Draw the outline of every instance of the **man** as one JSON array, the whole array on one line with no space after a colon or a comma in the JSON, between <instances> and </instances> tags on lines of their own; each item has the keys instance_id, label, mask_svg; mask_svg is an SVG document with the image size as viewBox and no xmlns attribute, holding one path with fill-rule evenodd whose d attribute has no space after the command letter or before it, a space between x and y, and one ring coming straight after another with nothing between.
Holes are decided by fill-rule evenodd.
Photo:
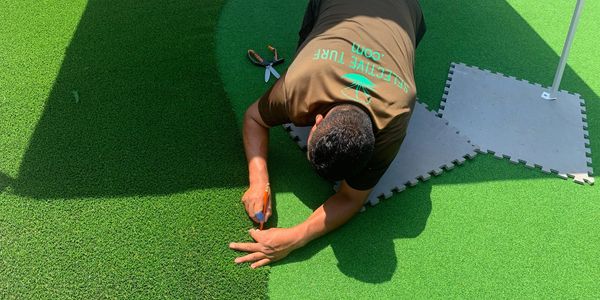
<instances>
[{"instance_id":1,"label":"man","mask_svg":"<svg viewBox=\"0 0 600 300\"><path fill-rule=\"evenodd\" d=\"M307 157L317 173L326 179L341 182L339 190L327 200L304 222L292 228L273 228L266 230L249 230L256 243L231 243L229 248L249 253L236 259L236 263L251 262L251 267L256 268L285 257L292 251L342 225L360 210L370 192L393 160L404 138L416 95L413 71L415 49L425 30L422 13L417 0L311 0L307 8L300 34L300 39L296 57L286 73L257 101L247 109L244 119L243 136L249 171L249 188L242 197L247 213L256 222L260 222L258 214L262 209L264 192L269 183L267 165L268 131L270 127L291 122L298 126L312 126L307 143ZM272 215L270 206L264 219Z\"/></svg>"}]
</instances>

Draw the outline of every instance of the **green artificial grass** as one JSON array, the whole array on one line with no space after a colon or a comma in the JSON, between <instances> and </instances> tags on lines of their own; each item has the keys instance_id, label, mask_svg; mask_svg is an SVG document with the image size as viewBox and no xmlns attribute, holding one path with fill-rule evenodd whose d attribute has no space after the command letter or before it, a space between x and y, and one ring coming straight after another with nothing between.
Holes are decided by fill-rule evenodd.
<instances>
[{"instance_id":1,"label":"green artificial grass","mask_svg":"<svg viewBox=\"0 0 600 300\"><path fill-rule=\"evenodd\" d=\"M373 298L412 297L595 298L599 297L600 193L597 186L582 186L484 155L368 209L339 230L302 248L274 266L256 270L231 262L239 254L227 249L228 242L249 240L246 230L252 225L239 202L248 180L239 123L245 108L267 89L262 70L248 63L244 53L249 47L266 54L266 44L273 44L291 62L306 1L276 5L270 1L227 1L220 17L216 37L214 29L224 0L163 2L107 1L27 1L0 1L0 203L0 298ZM437 109L450 61L457 61L550 85L574 4L519 1L445 3L422 1L429 30L418 51L416 70L420 99ZM270 169L276 211L269 225L287 227L303 221L333 190L310 170L303 154L280 128L271 132ZM587 1L562 86L586 98L593 162L600 162L600 81L595 28L600 28L600 3Z\"/></svg>"},{"instance_id":2,"label":"green artificial grass","mask_svg":"<svg viewBox=\"0 0 600 300\"><path fill-rule=\"evenodd\" d=\"M76 1L0 1L0 130L0 299L69 298L91 299L108 298L142 298L265 298L268 271L237 267L232 261L238 255L227 248L231 241L249 241L246 230L252 226L239 200L247 183L247 174L240 133L217 71L214 47L214 29L223 1Z\"/></svg>"},{"instance_id":3,"label":"green artificial grass","mask_svg":"<svg viewBox=\"0 0 600 300\"><path fill-rule=\"evenodd\" d=\"M414 298L484 298L595 298L600 296L600 252L600 192L597 186L583 186L487 155L480 155L462 166L398 194L357 216L339 230L294 252L287 258L271 267L268 296L275 299ZM433 109L438 109L450 62L462 62L547 85L551 84L575 2L550 3L521 1L461 1L451 4L421 0L429 30L418 50L415 69L419 98ZM273 81L266 85L262 80L263 70L251 65L244 56L247 47L264 51L267 44L275 45L288 60L292 58L306 1L276 6L266 0L249 2L230 0L223 9L218 29L217 48L220 71L226 91L239 121L247 106L263 93ZM331 187L311 171L304 156L281 128L271 129L270 168L272 188L276 196L277 226L288 227L301 222L332 193ZM587 104L589 130L594 163L600 162L600 64L597 58L597 30L600 26L600 3L588 1L585 6L561 88L581 94ZM277 67L281 74L285 67Z\"/></svg>"}]
</instances>

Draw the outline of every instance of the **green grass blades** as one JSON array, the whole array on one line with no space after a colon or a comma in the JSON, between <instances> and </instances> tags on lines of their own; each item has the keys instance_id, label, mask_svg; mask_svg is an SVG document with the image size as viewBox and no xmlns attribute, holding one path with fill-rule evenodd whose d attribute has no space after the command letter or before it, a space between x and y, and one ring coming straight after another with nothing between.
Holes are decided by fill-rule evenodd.
<instances>
[{"instance_id":1,"label":"green grass blades","mask_svg":"<svg viewBox=\"0 0 600 300\"><path fill-rule=\"evenodd\" d=\"M214 48L214 29L223 1L180 1L169 3L161 1L73 1L66 3L55 1L2 1L0 5L0 137L0 298L79 298L83 299L122 298L265 298L268 269L252 270L246 265L238 266L232 263L237 254L227 248L231 241L250 241L247 230L252 224L245 214L240 198L247 183L247 173L240 132L217 72Z\"/></svg>"}]
</instances>

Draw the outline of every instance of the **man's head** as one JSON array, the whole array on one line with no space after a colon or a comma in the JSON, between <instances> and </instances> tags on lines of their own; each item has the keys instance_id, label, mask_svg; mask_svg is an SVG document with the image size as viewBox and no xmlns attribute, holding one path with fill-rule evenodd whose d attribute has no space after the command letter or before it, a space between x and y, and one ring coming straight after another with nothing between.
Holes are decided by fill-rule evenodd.
<instances>
[{"instance_id":1,"label":"man's head","mask_svg":"<svg viewBox=\"0 0 600 300\"><path fill-rule=\"evenodd\" d=\"M315 123L308 137L307 151L308 158L316 172L322 177L331 181L337 181L348 177L363 169L371 157L373 152L375 139L373 132L371 120L368 114L356 105L348 104L341 104L333 107L325 116L317 115Z\"/></svg>"}]
</instances>

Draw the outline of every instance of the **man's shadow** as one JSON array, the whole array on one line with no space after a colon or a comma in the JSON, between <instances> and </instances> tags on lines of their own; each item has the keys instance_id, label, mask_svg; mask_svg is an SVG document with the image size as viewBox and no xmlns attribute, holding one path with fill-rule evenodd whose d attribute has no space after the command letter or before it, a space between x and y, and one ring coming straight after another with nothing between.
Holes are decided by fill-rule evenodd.
<instances>
[{"instance_id":1,"label":"man's shadow","mask_svg":"<svg viewBox=\"0 0 600 300\"><path fill-rule=\"evenodd\" d=\"M304 261L312 257L330 244L338 261L338 267L344 274L365 282L376 283L388 281L397 269L398 263L394 246L394 240L405 238L415 238L425 229L427 221L432 209L432 205L430 197L431 182L427 182L408 189L390 199L383 201L375 207L366 204L366 211L358 214L348 222L332 233L313 241L302 248L296 250L283 260L275 263L276 266ZM298 149L291 149L297 151L290 151L290 147L282 144L275 144L270 151L270 160L274 166L285 163L286 168L275 168L271 171L273 183L278 189L291 192L308 207L313 210L319 207L326 198L334 194L332 184L319 178L312 170L306 159L305 152ZM310 188L298 185L297 179L290 172L297 174L302 174L304 183L309 184ZM268 225L277 226L278 221L277 206L275 202L273 218ZM273 135L285 135L284 130L279 130Z\"/></svg>"},{"instance_id":2,"label":"man's shadow","mask_svg":"<svg viewBox=\"0 0 600 300\"><path fill-rule=\"evenodd\" d=\"M332 234L317 240L303 248L292 253L282 264L292 263L308 259L330 244L336 257L339 270L348 276L364 282L373 283L380 283L389 281L398 268L399 263L395 250L394 241L398 239L415 238L421 234L425 228L432 209L432 203L430 198L431 184L425 183L414 187L393 198L382 202L375 207L367 206L367 210L359 214ZM316 205L307 203L307 205Z\"/></svg>"},{"instance_id":3,"label":"man's shadow","mask_svg":"<svg viewBox=\"0 0 600 300\"><path fill-rule=\"evenodd\" d=\"M296 250L283 260L273 265L282 265L306 261L330 245L336 257L339 270L348 276L364 282L373 283L388 282L403 262L398 260L395 243L399 239L410 239L418 237L425 229L433 208L431 193L433 185L461 184L477 181L525 180L542 177L553 177L553 175L543 175L537 170L515 167L506 160L499 160L488 155L481 155L451 170L446 170L440 175L425 182L419 182L416 186L410 187L400 193L395 193L393 197L382 201L374 207L366 204L366 211L358 214L347 223L332 233L313 241L302 248ZM313 210L319 207L328 196L334 193L331 184L314 175L309 178L310 189L300 186L290 172L302 174L311 170L303 152L272 149L272 161L288 161L286 170L278 168L271 173L279 189L290 191L308 207ZM492 162L509 167L506 172L486 172L486 164ZM277 223L276 217L272 223L275 227ZM275 205L274 216L277 216L277 210ZM490 198L481 201L494 201ZM458 172L462 176L455 176Z\"/></svg>"}]
</instances>

